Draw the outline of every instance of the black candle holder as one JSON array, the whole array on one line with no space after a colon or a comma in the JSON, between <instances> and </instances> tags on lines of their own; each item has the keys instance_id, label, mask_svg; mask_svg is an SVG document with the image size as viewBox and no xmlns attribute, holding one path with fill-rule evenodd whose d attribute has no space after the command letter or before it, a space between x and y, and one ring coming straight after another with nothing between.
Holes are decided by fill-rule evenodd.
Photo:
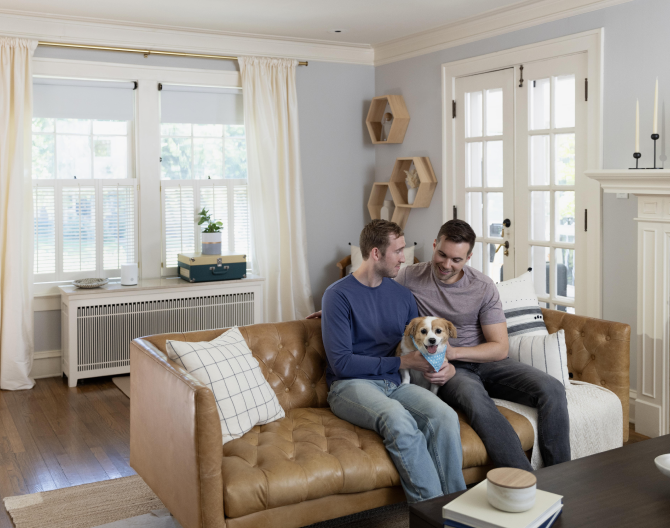
<instances>
[{"instance_id":1,"label":"black candle holder","mask_svg":"<svg viewBox=\"0 0 670 528\"><path fill-rule=\"evenodd\" d=\"M654 142L654 164L653 169L655 169L657 168L656 163L656 143L659 138L660 138L659 134L655 133L651 135L651 138Z\"/></svg>"},{"instance_id":2,"label":"black candle holder","mask_svg":"<svg viewBox=\"0 0 670 528\"><path fill-rule=\"evenodd\" d=\"M639 160L641 157L641 153L639 152L635 152L633 155L634 159L635 157L636 167L633 169L639 169Z\"/></svg>"}]
</instances>

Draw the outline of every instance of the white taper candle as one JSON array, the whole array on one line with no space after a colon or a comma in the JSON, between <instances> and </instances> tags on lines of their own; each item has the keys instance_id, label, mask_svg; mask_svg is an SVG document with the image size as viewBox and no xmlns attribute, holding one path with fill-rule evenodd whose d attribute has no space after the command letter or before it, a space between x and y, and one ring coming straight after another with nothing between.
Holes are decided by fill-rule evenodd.
<instances>
[{"instance_id":1,"label":"white taper candle","mask_svg":"<svg viewBox=\"0 0 670 528\"><path fill-rule=\"evenodd\" d=\"M633 152L640 152L639 141L639 98L636 102L636 110L635 131L635 151Z\"/></svg>"},{"instance_id":2,"label":"white taper candle","mask_svg":"<svg viewBox=\"0 0 670 528\"><path fill-rule=\"evenodd\" d=\"M652 132L653 134L657 134L657 126L658 104L658 79L656 79L655 91L654 102L653 126L653 130Z\"/></svg>"}]
</instances>

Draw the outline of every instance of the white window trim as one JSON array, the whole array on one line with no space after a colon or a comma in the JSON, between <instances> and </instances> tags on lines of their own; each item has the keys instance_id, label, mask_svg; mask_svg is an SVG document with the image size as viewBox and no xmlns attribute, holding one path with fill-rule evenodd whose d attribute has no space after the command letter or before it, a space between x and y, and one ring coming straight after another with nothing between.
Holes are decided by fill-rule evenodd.
<instances>
[{"instance_id":1,"label":"white window trim","mask_svg":"<svg viewBox=\"0 0 670 528\"><path fill-rule=\"evenodd\" d=\"M170 68L60 59L33 58L33 72L34 76L88 80L138 81L138 88L135 100L134 169L131 173L136 175L138 213L136 228L137 256L141 279L161 278L162 240L155 234L162 232L161 210L160 149L160 103L158 83L163 83L228 88L241 88L241 78L239 73L234 71L218 71L182 68ZM35 284L34 297L59 295L58 285L67 283Z\"/></svg>"},{"instance_id":2,"label":"white window trim","mask_svg":"<svg viewBox=\"0 0 670 528\"><path fill-rule=\"evenodd\" d=\"M452 117L452 102L455 98L455 84L456 78L509 67L515 67L515 79L519 80L518 64L583 52L588 53L588 82L589 86L587 120L587 170L602 169L602 111L603 47L604 27L594 30L454 62L442 64L443 119L442 180L443 221L451 220L453 207L456 203L455 136L454 121ZM588 189L586 200L589 218L587 236L588 262L593 264L588 267L585 316L602 318L602 195L598 182L584 176L584 187Z\"/></svg>"}]
</instances>

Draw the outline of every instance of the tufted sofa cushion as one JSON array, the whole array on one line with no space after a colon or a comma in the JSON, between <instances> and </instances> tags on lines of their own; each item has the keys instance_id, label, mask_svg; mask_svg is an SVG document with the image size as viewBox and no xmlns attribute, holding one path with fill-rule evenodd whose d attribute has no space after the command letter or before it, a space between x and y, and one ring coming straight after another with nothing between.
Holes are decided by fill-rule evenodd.
<instances>
[{"instance_id":1,"label":"tufted sofa cushion","mask_svg":"<svg viewBox=\"0 0 670 528\"><path fill-rule=\"evenodd\" d=\"M630 381L629 377L630 357L630 325L569 314L559 311L543 309L544 320L550 335L560 329L564 329L567 352L568 370L572 375L572 379L586 382L607 388L618 396L622 403L623 417L623 438L624 442L628 439L629 429L629 399Z\"/></svg>"},{"instance_id":2,"label":"tufted sofa cushion","mask_svg":"<svg viewBox=\"0 0 670 528\"><path fill-rule=\"evenodd\" d=\"M399 476L379 436L374 432L360 428L338 418L327 408L297 408L289 411L284 419L265 425L255 427L242 437L224 445L222 466L224 511L228 517L235 518L270 509L338 494L363 492L400 485ZM485 466L491 463L480 439L465 421L463 416L459 415L464 456L463 467ZM526 419L511 411L500 408L505 417L512 423L519 435L524 451L533 447L533 428Z\"/></svg>"}]
</instances>

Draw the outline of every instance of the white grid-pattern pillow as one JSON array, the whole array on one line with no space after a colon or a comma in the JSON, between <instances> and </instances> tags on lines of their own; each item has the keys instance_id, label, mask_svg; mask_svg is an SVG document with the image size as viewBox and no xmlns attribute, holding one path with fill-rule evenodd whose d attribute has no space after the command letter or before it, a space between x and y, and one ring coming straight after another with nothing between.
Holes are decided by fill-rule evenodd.
<instances>
[{"instance_id":1,"label":"white grid-pattern pillow","mask_svg":"<svg viewBox=\"0 0 670 528\"><path fill-rule=\"evenodd\" d=\"M238 328L234 327L211 342L197 342L167 341L166 346L169 358L177 363L212 390L216 401L223 435L223 444L242 436L256 425L266 424L284 417L285 413L280 405L274 392L263 375L257 360L253 356Z\"/></svg>"}]
</instances>

